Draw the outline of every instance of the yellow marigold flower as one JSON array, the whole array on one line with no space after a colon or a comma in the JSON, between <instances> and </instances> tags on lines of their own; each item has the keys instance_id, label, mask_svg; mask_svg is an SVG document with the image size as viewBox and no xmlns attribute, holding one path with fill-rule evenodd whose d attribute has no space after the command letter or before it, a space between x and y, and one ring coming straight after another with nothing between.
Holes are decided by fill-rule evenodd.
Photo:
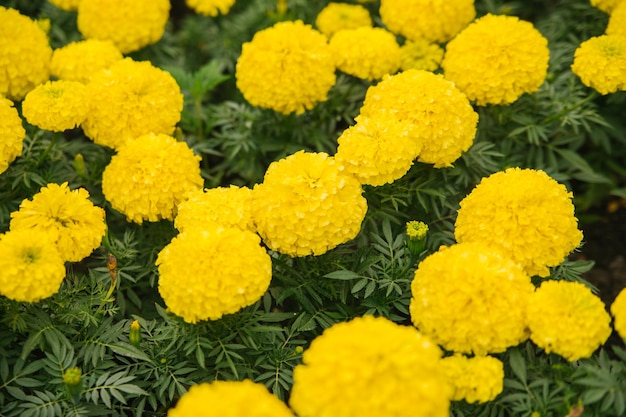
<instances>
[{"instance_id":1,"label":"yellow marigold flower","mask_svg":"<svg viewBox=\"0 0 626 417\"><path fill-rule=\"evenodd\" d=\"M474 0L381 0L379 12L383 23L390 31L401 35L410 40L424 39L431 42L443 43L448 41L473 20L476 14L474 6Z\"/></svg>"},{"instance_id":2,"label":"yellow marigold flower","mask_svg":"<svg viewBox=\"0 0 626 417\"><path fill-rule=\"evenodd\" d=\"M343 3L330 2L319 12L316 18L315 24L318 30L329 37L341 30L346 29L354 29L362 27L373 27L373 22L370 13L366 8L360 5L354 5Z\"/></svg>"},{"instance_id":3,"label":"yellow marigold flower","mask_svg":"<svg viewBox=\"0 0 626 417\"><path fill-rule=\"evenodd\" d=\"M186 0L186 5L198 13L207 16L211 16L215 17L219 13L223 15L227 14L232 6L233 6L236 0Z\"/></svg>"},{"instance_id":4,"label":"yellow marigold flower","mask_svg":"<svg viewBox=\"0 0 626 417\"><path fill-rule=\"evenodd\" d=\"M169 310L191 324L206 319L216 320L227 314L234 313L260 299L269 286L272 274L272 263L267 251L261 246L259 236L251 232L233 228L225 228L213 223L200 230L189 230L178 235L159 253L156 263L159 273L158 289Z\"/></svg>"},{"instance_id":5,"label":"yellow marigold flower","mask_svg":"<svg viewBox=\"0 0 626 417\"><path fill-rule=\"evenodd\" d=\"M165 26L169 18L170 0L135 0L131 2L126 0L80 0L78 8L77 23L78 29L85 39L111 40L124 54L138 50L146 46L157 42L162 36L165 30Z\"/></svg>"},{"instance_id":6,"label":"yellow marigold flower","mask_svg":"<svg viewBox=\"0 0 626 417\"><path fill-rule=\"evenodd\" d=\"M612 13L613 9L617 6L623 1L621 0L590 0L590 4L594 7L595 7L607 13Z\"/></svg>"},{"instance_id":7,"label":"yellow marigold flower","mask_svg":"<svg viewBox=\"0 0 626 417\"><path fill-rule=\"evenodd\" d=\"M580 78L583 84L594 89L603 95L626 90L626 37L617 35L605 35L594 37L580 44L574 54L574 61L571 67L572 71Z\"/></svg>"},{"instance_id":8,"label":"yellow marigold flower","mask_svg":"<svg viewBox=\"0 0 626 417\"><path fill-rule=\"evenodd\" d=\"M177 205L183 201L186 194L192 191L201 189L203 184L199 163L201 157L195 155L185 142L178 142L172 137L165 135L147 134L129 142L120 148L104 171L102 177L102 189L105 197L114 209L126 215L127 220L140 224L145 220L153 222L163 219L173 220Z\"/></svg>"},{"instance_id":9,"label":"yellow marigold flower","mask_svg":"<svg viewBox=\"0 0 626 417\"><path fill-rule=\"evenodd\" d=\"M378 84L368 88L360 114L364 117L371 117L381 111L392 114L414 134L416 140L422 143L422 148L417 161L429 164L434 164L435 168L448 167L472 145L476 132L478 117L466 96L455 87L454 83L445 79L440 75L420 70L408 70L392 76L387 76Z\"/></svg>"},{"instance_id":10,"label":"yellow marigold flower","mask_svg":"<svg viewBox=\"0 0 626 417\"><path fill-rule=\"evenodd\" d=\"M610 318L601 299L592 293L583 283L549 280L543 282L531 297L528 310L528 322L531 340L548 353L554 352L570 361L590 357L594 351L604 343L611 334Z\"/></svg>"},{"instance_id":11,"label":"yellow marigold flower","mask_svg":"<svg viewBox=\"0 0 626 417\"><path fill-rule=\"evenodd\" d=\"M422 261L415 272L411 287L412 297L410 304L411 319L418 329L448 350L461 353L473 353L477 355L501 352L527 339L526 316L527 304L534 288L530 279L515 262L488 246L477 243L460 243L433 253Z\"/></svg>"},{"instance_id":12,"label":"yellow marigold flower","mask_svg":"<svg viewBox=\"0 0 626 417\"><path fill-rule=\"evenodd\" d=\"M626 340L626 287L620 291L620 292L611 305L610 309L611 313L614 318L614 324L613 326L616 331L621 337L622 339Z\"/></svg>"},{"instance_id":13,"label":"yellow marigold flower","mask_svg":"<svg viewBox=\"0 0 626 417\"><path fill-rule=\"evenodd\" d=\"M13 102L0 96L0 138L3 138L0 141L0 175L8 168L9 164L15 160L17 156L20 156L22 152L23 141L26 134L22 124L22 121L17 111L13 106Z\"/></svg>"},{"instance_id":14,"label":"yellow marigold flower","mask_svg":"<svg viewBox=\"0 0 626 417\"><path fill-rule=\"evenodd\" d=\"M383 317L365 316L333 325L316 338L303 355L303 364L296 366L293 377L294 381L290 401L291 408L301 417L351 417L374 416L397 417L405 416L420 417L448 417L451 388L440 366L440 349L426 337L413 328L399 325Z\"/></svg>"},{"instance_id":15,"label":"yellow marigold flower","mask_svg":"<svg viewBox=\"0 0 626 417\"><path fill-rule=\"evenodd\" d=\"M429 228L427 224L423 222L419 221L410 221L406 223L406 232L407 236L412 240L423 240L426 236L428 232Z\"/></svg>"},{"instance_id":16,"label":"yellow marigold flower","mask_svg":"<svg viewBox=\"0 0 626 417\"><path fill-rule=\"evenodd\" d=\"M255 185L253 190L252 215L258 231L266 245L272 250L292 256L320 255L335 247L352 239L359 233L367 208L367 202L362 195L362 186L356 178L342 171L342 167L331 157L324 153L307 153L300 151L270 165L265 175L263 183Z\"/></svg>"},{"instance_id":17,"label":"yellow marigold flower","mask_svg":"<svg viewBox=\"0 0 626 417\"><path fill-rule=\"evenodd\" d=\"M111 41L107 41L94 39L80 41L71 43L53 51L50 66L51 74L59 79L66 80L77 81L87 84L91 79L92 75L100 71L109 67L116 62L123 59L123 55L119 50Z\"/></svg>"},{"instance_id":18,"label":"yellow marigold flower","mask_svg":"<svg viewBox=\"0 0 626 417\"><path fill-rule=\"evenodd\" d=\"M251 41L243 44L241 54L236 63L236 85L246 99L251 105L275 110L284 114L294 113L299 114L311 109L318 103L326 100L328 91L336 83L335 70L335 62L327 43L326 36L299 20L280 22L269 28L257 32Z\"/></svg>"},{"instance_id":19,"label":"yellow marigold flower","mask_svg":"<svg viewBox=\"0 0 626 417\"><path fill-rule=\"evenodd\" d=\"M21 14L17 10L0 6L0 46L0 95L13 100L20 100L33 88L49 79L49 67L52 50L45 32L36 22Z\"/></svg>"},{"instance_id":20,"label":"yellow marigold flower","mask_svg":"<svg viewBox=\"0 0 626 417\"><path fill-rule=\"evenodd\" d=\"M88 94L91 99L91 109L82 125L85 134L96 143L116 149L127 141L149 133L170 135L174 132L175 126L180 119L183 106L183 96L177 83L169 73L154 66L148 61L139 62L126 58L115 63L107 70L94 75L87 87Z\"/></svg>"},{"instance_id":21,"label":"yellow marigold flower","mask_svg":"<svg viewBox=\"0 0 626 417\"><path fill-rule=\"evenodd\" d=\"M568 192L565 186L557 182L541 170L510 168L485 178L461 201L455 225L455 237L458 242L480 242L499 249L507 256L519 263L529 275L549 276L549 267L559 265L573 249L579 246L583 236L579 229L572 202L572 193Z\"/></svg>"},{"instance_id":22,"label":"yellow marigold flower","mask_svg":"<svg viewBox=\"0 0 626 417\"><path fill-rule=\"evenodd\" d=\"M434 71L438 69L444 55L444 49L435 43L431 43L424 39L418 39L413 41L408 40L402 45L400 50L401 54L401 69L405 71L411 69L415 69L429 71Z\"/></svg>"},{"instance_id":23,"label":"yellow marigold flower","mask_svg":"<svg viewBox=\"0 0 626 417\"><path fill-rule=\"evenodd\" d=\"M356 124L343 131L338 140L338 147L335 157L336 161L344 167L347 172L355 176L361 183L377 186L392 182L405 175L419 154L423 144L412 135L413 126L408 126L389 114L380 112L370 117L358 116Z\"/></svg>"},{"instance_id":24,"label":"yellow marigold flower","mask_svg":"<svg viewBox=\"0 0 626 417\"><path fill-rule=\"evenodd\" d=\"M607 35L615 35L626 36L626 1L621 1L618 3L610 14L608 24L605 33Z\"/></svg>"},{"instance_id":25,"label":"yellow marigold flower","mask_svg":"<svg viewBox=\"0 0 626 417\"><path fill-rule=\"evenodd\" d=\"M293 417L293 413L289 409L286 404L270 393L264 385L247 380L240 381L216 381L194 385L180 398L175 407L168 409L167 417L207 417L222 416L226 417L235 416L260 417Z\"/></svg>"},{"instance_id":26,"label":"yellow marigold flower","mask_svg":"<svg viewBox=\"0 0 626 417\"><path fill-rule=\"evenodd\" d=\"M487 14L473 22L446 45L446 51L442 64L446 78L454 82L460 90L482 107L488 104L509 104L515 101L525 93L532 93L538 90L545 80L549 61L549 52L547 39L530 23L513 16Z\"/></svg>"},{"instance_id":27,"label":"yellow marigold flower","mask_svg":"<svg viewBox=\"0 0 626 417\"><path fill-rule=\"evenodd\" d=\"M53 295L58 291L65 276L64 262L59 254L54 242L44 230L34 230L20 230L10 231L0 236L0 287L0 294L16 301L23 302L35 302Z\"/></svg>"},{"instance_id":28,"label":"yellow marigold flower","mask_svg":"<svg viewBox=\"0 0 626 417\"><path fill-rule=\"evenodd\" d=\"M477 356L469 358L462 355L456 354L442 359L441 365L454 389L453 401L459 401L464 400L469 403L483 403L494 400L497 395L502 392L504 375L503 363L499 359L489 356Z\"/></svg>"},{"instance_id":29,"label":"yellow marigold flower","mask_svg":"<svg viewBox=\"0 0 626 417\"><path fill-rule=\"evenodd\" d=\"M24 200L20 205L19 210L11 213L10 230L46 230L55 240L61 257L66 261L75 262L79 261L91 254L100 244L106 229L105 214L103 209L93 204L89 199L89 192L82 188L70 190L66 182L60 185L51 183L44 187L30 200Z\"/></svg>"},{"instance_id":30,"label":"yellow marigold flower","mask_svg":"<svg viewBox=\"0 0 626 417\"><path fill-rule=\"evenodd\" d=\"M252 199L252 190L246 187L239 187L232 185L228 187L219 187L191 192L184 201L179 204L174 224L181 233L187 230L202 230L208 222L213 222L225 227L231 227L256 232L252 219L251 203Z\"/></svg>"},{"instance_id":31,"label":"yellow marigold flower","mask_svg":"<svg viewBox=\"0 0 626 417\"><path fill-rule=\"evenodd\" d=\"M89 100L85 85L76 81L57 80L59 81L49 81L36 87L27 94L22 105L23 115L29 123L42 129L59 132L74 128L81 124L85 119L89 110Z\"/></svg>"},{"instance_id":32,"label":"yellow marigold flower","mask_svg":"<svg viewBox=\"0 0 626 417\"><path fill-rule=\"evenodd\" d=\"M78 10L78 6L81 0L49 0L51 4L63 10L70 11L76 11Z\"/></svg>"},{"instance_id":33,"label":"yellow marigold flower","mask_svg":"<svg viewBox=\"0 0 626 417\"><path fill-rule=\"evenodd\" d=\"M399 69L401 59L400 48L393 34L382 28L362 27L355 29L345 29L334 34L329 43L329 47L336 61L336 65L339 70L347 74L363 79L371 80L380 79L385 75L394 73Z\"/></svg>"}]
</instances>

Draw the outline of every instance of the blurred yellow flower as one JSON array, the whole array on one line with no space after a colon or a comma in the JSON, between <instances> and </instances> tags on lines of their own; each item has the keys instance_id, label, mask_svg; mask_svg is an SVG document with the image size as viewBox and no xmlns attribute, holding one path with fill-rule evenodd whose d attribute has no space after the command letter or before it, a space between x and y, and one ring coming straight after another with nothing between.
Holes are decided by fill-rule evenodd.
<instances>
[{"instance_id":1,"label":"blurred yellow flower","mask_svg":"<svg viewBox=\"0 0 626 417\"><path fill-rule=\"evenodd\" d=\"M418 39L413 41L407 40L401 47L401 69L404 70L414 69L430 71L434 71L438 69L444 56L444 50L438 44L429 42L423 39Z\"/></svg>"},{"instance_id":2,"label":"blurred yellow flower","mask_svg":"<svg viewBox=\"0 0 626 417\"><path fill-rule=\"evenodd\" d=\"M78 6L81 0L49 0L51 4L63 10L70 11L74 11L78 10Z\"/></svg>"},{"instance_id":3,"label":"blurred yellow flower","mask_svg":"<svg viewBox=\"0 0 626 417\"><path fill-rule=\"evenodd\" d=\"M615 7L611 13L609 19L607 27L605 33L607 35L615 35L626 36L626 1L620 1Z\"/></svg>"},{"instance_id":4,"label":"blurred yellow flower","mask_svg":"<svg viewBox=\"0 0 626 417\"><path fill-rule=\"evenodd\" d=\"M36 87L27 94L22 105L23 115L29 123L42 129L59 132L75 128L84 121L90 108L87 90L84 84L76 81L56 80L58 81L49 81Z\"/></svg>"},{"instance_id":5,"label":"blurred yellow flower","mask_svg":"<svg viewBox=\"0 0 626 417\"><path fill-rule=\"evenodd\" d=\"M17 157L21 155L23 147L23 142L26 133L23 127L22 120L14 106L13 102L0 96L0 138L3 138L0 141L0 174L7 170L10 163L14 161Z\"/></svg>"},{"instance_id":6,"label":"blurred yellow flower","mask_svg":"<svg viewBox=\"0 0 626 417\"><path fill-rule=\"evenodd\" d=\"M373 27L373 22L370 13L364 6L349 4L345 3L329 2L318 14L315 21L315 24L318 30L329 37L332 37L333 34L344 29L355 29L361 27Z\"/></svg>"},{"instance_id":7,"label":"blurred yellow flower","mask_svg":"<svg viewBox=\"0 0 626 417\"><path fill-rule=\"evenodd\" d=\"M594 7L595 7L607 13L612 13L613 9L617 6L623 1L621 0L590 0L590 4Z\"/></svg>"},{"instance_id":8,"label":"blurred yellow flower","mask_svg":"<svg viewBox=\"0 0 626 417\"><path fill-rule=\"evenodd\" d=\"M236 0L185 0L186 5L198 13L206 16L210 16L214 17L218 15L218 13L224 15L228 13L230 9L234 4Z\"/></svg>"},{"instance_id":9,"label":"blurred yellow flower","mask_svg":"<svg viewBox=\"0 0 626 417\"><path fill-rule=\"evenodd\" d=\"M503 363L499 359L489 356L481 356L467 357L456 353L455 355L443 358L441 362L442 367L454 389L454 394L452 398L455 402L463 400L469 403L484 403L494 400L496 396L502 392L504 375Z\"/></svg>"},{"instance_id":10,"label":"blurred yellow flower","mask_svg":"<svg viewBox=\"0 0 626 417\"><path fill-rule=\"evenodd\" d=\"M626 90L626 37L617 35L601 35L603 36L594 37L581 43L574 53L574 59L571 69L581 80L583 84L594 89L604 95Z\"/></svg>"},{"instance_id":11,"label":"blurred yellow flower","mask_svg":"<svg viewBox=\"0 0 626 417\"><path fill-rule=\"evenodd\" d=\"M614 319L614 323L613 327L622 339L626 340L626 288L622 289L613 302L610 307L610 311Z\"/></svg>"},{"instance_id":12,"label":"blurred yellow flower","mask_svg":"<svg viewBox=\"0 0 626 417\"><path fill-rule=\"evenodd\" d=\"M62 80L78 81L87 84L91 79L93 74L109 67L114 63L123 59L123 55L119 50L111 41L107 41L94 39L89 39L70 43L53 51L50 66L51 74Z\"/></svg>"}]
</instances>

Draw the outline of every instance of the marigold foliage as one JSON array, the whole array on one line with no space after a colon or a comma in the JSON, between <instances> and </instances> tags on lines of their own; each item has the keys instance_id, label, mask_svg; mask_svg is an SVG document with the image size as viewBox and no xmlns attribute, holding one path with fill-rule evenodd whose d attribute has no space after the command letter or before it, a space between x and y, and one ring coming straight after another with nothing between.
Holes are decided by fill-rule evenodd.
<instances>
[{"instance_id":1,"label":"marigold foliage","mask_svg":"<svg viewBox=\"0 0 626 417\"><path fill-rule=\"evenodd\" d=\"M418 39L413 41L408 40L402 45L400 50L401 54L401 68L403 71L411 69L430 71L434 71L438 69L444 56L444 50L438 44L429 42L424 39Z\"/></svg>"},{"instance_id":2,"label":"marigold foliage","mask_svg":"<svg viewBox=\"0 0 626 417\"><path fill-rule=\"evenodd\" d=\"M235 2L235 0L186 0L186 5L198 13L207 16L212 16L214 17L218 15L218 13L223 15L228 13Z\"/></svg>"},{"instance_id":3,"label":"marigold foliage","mask_svg":"<svg viewBox=\"0 0 626 417\"><path fill-rule=\"evenodd\" d=\"M626 90L626 37L617 35L601 35L603 36L594 37L580 44L574 53L574 61L571 67L572 71L580 78L583 84L594 89L604 95L620 91Z\"/></svg>"},{"instance_id":4,"label":"marigold foliage","mask_svg":"<svg viewBox=\"0 0 626 417\"><path fill-rule=\"evenodd\" d=\"M266 172L263 183L253 186L252 215L258 232L267 246L272 250L292 256L320 255L335 247L352 239L359 233L367 208L367 202L362 195L363 190L359 181L354 177L344 172L339 164L325 153L309 153L301 151L271 164Z\"/></svg>"},{"instance_id":5,"label":"marigold foliage","mask_svg":"<svg viewBox=\"0 0 626 417\"><path fill-rule=\"evenodd\" d=\"M383 23L390 31L401 35L410 40L424 39L431 42L443 43L448 41L473 20L476 14L473 0L381 0L379 12Z\"/></svg>"},{"instance_id":6,"label":"marigold foliage","mask_svg":"<svg viewBox=\"0 0 626 417\"><path fill-rule=\"evenodd\" d=\"M400 48L393 33L381 28L361 27L354 29L345 29L334 34L329 43L330 49L336 60L336 65L339 70L347 74L363 79L372 80L379 79L388 74L393 74L399 69L401 60Z\"/></svg>"},{"instance_id":7,"label":"marigold foliage","mask_svg":"<svg viewBox=\"0 0 626 417\"><path fill-rule=\"evenodd\" d=\"M337 32L344 29L354 29L362 27L373 27L373 22L370 13L366 8L360 5L355 5L344 3L330 2L319 12L316 18L315 24L318 30L330 38Z\"/></svg>"},{"instance_id":8,"label":"marigold foliage","mask_svg":"<svg viewBox=\"0 0 626 417\"><path fill-rule=\"evenodd\" d=\"M116 62L123 59L123 55L115 45L110 41L91 39L73 42L53 51L50 66L51 74L59 79L64 80L78 81L87 84L91 79L93 74L109 67Z\"/></svg>"},{"instance_id":9,"label":"marigold foliage","mask_svg":"<svg viewBox=\"0 0 626 417\"><path fill-rule=\"evenodd\" d=\"M60 255L64 261L77 262L91 254L100 244L106 229L105 214L103 209L93 204L89 199L89 192L82 188L70 190L67 182L60 184L50 183L33 196L32 200L24 200L17 211L11 213L10 230L44 230L54 239Z\"/></svg>"},{"instance_id":10,"label":"marigold foliage","mask_svg":"<svg viewBox=\"0 0 626 417\"><path fill-rule=\"evenodd\" d=\"M496 396L502 392L504 375L503 363L499 359L489 356L476 356L470 358L456 353L455 355L443 358L441 365L454 389L453 400L458 401L464 400L469 403L483 403L494 400Z\"/></svg>"},{"instance_id":11,"label":"marigold foliage","mask_svg":"<svg viewBox=\"0 0 626 417\"><path fill-rule=\"evenodd\" d=\"M516 263L490 247L477 243L460 243L443 249L430 255L419 264L411 284L412 296L410 307L411 319L417 328L447 350L455 352L479 355L501 352L527 339L528 335L526 325L526 306L534 288L529 278Z\"/></svg>"},{"instance_id":12,"label":"marigold foliage","mask_svg":"<svg viewBox=\"0 0 626 417\"><path fill-rule=\"evenodd\" d=\"M399 325L383 317L366 316L333 325L314 340L303 356L303 363L294 369L294 381L290 401L291 408L301 417L325 416L330 417L373 417L377 416L396 417L404 416L421 417L448 417L451 388L440 365L441 352L438 347L414 328Z\"/></svg>"},{"instance_id":13,"label":"marigold foliage","mask_svg":"<svg viewBox=\"0 0 626 417\"><path fill-rule=\"evenodd\" d=\"M50 1L50 3L63 10L70 11L74 11L78 10L78 6L81 1L82 0L48 0Z\"/></svg>"},{"instance_id":14,"label":"marigold foliage","mask_svg":"<svg viewBox=\"0 0 626 417\"><path fill-rule=\"evenodd\" d=\"M610 14L608 24L605 33L607 35L615 35L626 36L626 1L620 1L615 7Z\"/></svg>"},{"instance_id":15,"label":"marigold foliage","mask_svg":"<svg viewBox=\"0 0 626 417\"><path fill-rule=\"evenodd\" d=\"M94 75L87 87L88 94L91 100L91 109L82 125L85 135L98 144L116 149L127 141L149 133L170 135L174 132L175 126L180 119L183 106L183 96L177 83L169 73L154 66L148 61L137 61L127 58L115 63L106 70Z\"/></svg>"},{"instance_id":16,"label":"marigold foliage","mask_svg":"<svg viewBox=\"0 0 626 417\"><path fill-rule=\"evenodd\" d=\"M36 229L34 230L13 230L0 235L0 290L0 294L13 300L21 302L36 302L53 295L57 292L65 276L64 262L59 254L53 239L44 230Z\"/></svg>"},{"instance_id":17,"label":"marigold foliage","mask_svg":"<svg viewBox=\"0 0 626 417\"><path fill-rule=\"evenodd\" d=\"M392 182L406 174L419 154L422 144L412 134L413 126L409 126L387 113L380 112L370 117L358 116L356 124L345 130L338 139L338 145L335 160L344 167L347 172L353 175L363 184L378 186Z\"/></svg>"},{"instance_id":18,"label":"marigold foliage","mask_svg":"<svg viewBox=\"0 0 626 417\"><path fill-rule=\"evenodd\" d=\"M21 14L17 10L0 6L0 46L0 95L16 101L21 99L34 87L48 80L50 73L49 67L52 50L45 32L36 22Z\"/></svg>"},{"instance_id":19,"label":"marigold foliage","mask_svg":"<svg viewBox=\"0 0 626 417\"><path fill-rule=\"evenodd\" d=\"M293 417L293 414L283 402L269 392L263 384L255 383L247 379L242 381L216 381L194 385L178 401L175 407L168 409L167 417L211 417L215 416L232 417Z\"/></svg>"},{"instance_id":20,"label":"marigold foliage","mask_svg":"<svg viewBox=\"0 0 626 417\"><path fill-rule=\"evenodd\" d=\"M560 184L540 170L510 168L482 179L480 183L461 201L455 225L455 237L458 242L480 242L498 249L504 254L519 263L529 275L549 276L549 267L555 266L564 261L567 255L579 245L583 237L574 214L574 206L572 202L572 193L568 192L564 185Z\"/></svg>"},{"instance_id":21,"label":"marigold foliage","mask_svg":"<svg viewBox=\"0 0 626 417\"><path fill-rule=\"evenodd\" d=\"M612 13L613 9L617 6L623 1L621 0L590 0L590 4L594 7L595 7L607 13Z\"/></svg>"},{"instance_id":22,"label":"marigold foliage","mask_svg":"<svg viewBox=\"0 0 626 417\"><path fill-rule=\"evenodd\" d=\"M543 282L531 297L528 310L528 322L531 340L548 353L554 352L570 361L590 357L594 351L604 343L611 334L610 318L601 299L592 293L590 289L580 282L574 282L549 280Z\"/></svg>"},{"instance_id":23,"label":"marigold foliage","mask_svg":"<svg viewBox=\"0 0 626 417\"><path fill-rule=\"evenodd\" d=\"M611 305L610 307L610 311L614 319L613 327L622 339L626 340L626 288L622 289Z\"/></svg>"},{"instance_id":24,"label":"marigold foliage","mask_svg":"<svg viewBox=\"0 0 626 417\"><path fill-rule=\"evenodd\" d=\"M251 41L243 44L241 53L236 64L236 86L251 105L274 110L284 114L294 113L299 114L311 109L318 103L326 100L328 91L336 83L335 70L335 62L328 45L326 36L299 20L280 22L269 28L257 32Z\"/></svg>"},{"instance_id":25,"label":"marigold foliage","mask_svg":"<svg viewBox=\"0 0 626 417\"><path fill-rule=\"evenodd\" d=\"M549 58L548 40L530 23L513 16L488 14L476 20L462 31L446 45L446 51L442 64L446 78L454 82L460 90L478 105L483 106L490 104L506 105L516 101L522 94L536 92L544 81L547 73Z\"/></svg>"},{"instance_id":26,"label":"marigold foliage","mask_svg":"<svg viewBox=\"0 0 626 417\"><path fill-rule=\"evenodd\" d=\"M77 23L78 29L85 39L111 40L122 53L126 54L140 49L156 42L162 37L169 17L170 5L170 0L135 0L131 2L124 0L80 0L78 10Z\"/></svg>"},{"instance_id":27,"label":"marigold foliage","mask_svg":"<svg viewBox=\"0 0 626 417\"><path fill-rule=\"evenodd\" d=\"M368 88L363 106L359 113L364 117L372 117L381 111L393 115L411 131L417 141L423 144L417 161L429 164L434 164L435 168L448 167L472 145L476 132L478 117L466 96L441 75L421 70L408 70L385 78L376 85Z\"/></svg>"},{"instance_id":28,"label":"marigold foliage","mask_svg":"<svg viewBox=\"0 0 626 417\"><path fill-rule=\"evenodd\" d=\"M26 134L22 124L22 121L17 111L13 106L13 102L0 96L0 138L3 138L0 141L0 174L7 170L9 164L22 154L23 142Z\"/></svg>"},{"instance_id":29,"label":"marigold foliage","mask_svg":"<svg viewBox=\"0 0 626 417\"><path fill-rule=\"evenodd\" d=\"M234 313L260 299L269 286L272 274L271 260L265 249L260 246L260 237L251 232L233 228L224 228L216 224L212 224L200 229L186 231L178 235L159 253L156 263L159 273L158 289L169 310L191 324L203 320L217 320L225 314Z\"/></svg>"},{"instance_id":30,"label":"marigold foliage","mask_svg":"<svg viewBox=\"0 0 626 417\"><path fill-rule=\"evenodd\" d=\"M75 128L84 121L90 108L89 99L85 85L76 81L57 80L59 81L49 81L36 87L27 94L22 105L23 115L29 123L42 129L59 132Z\"/></svg>"},{"instance_id":31,"label":"marigold foliage","mask_svg":"<svg viewBox=\"0 0 626 417\"><path fill-rule=\"evenodd\" d=\"M145 220L153 222L163 219L173 220L177 206L189 192L201 189L203 182L200 172L200 157L195 155L185 142L178 142L172 137L164 135L147 134L129 142L120 148L104 171L102 177L102 188L104 195L114 209L124 214L128 220L140 224Z\"/></svg>"}]
</instances>

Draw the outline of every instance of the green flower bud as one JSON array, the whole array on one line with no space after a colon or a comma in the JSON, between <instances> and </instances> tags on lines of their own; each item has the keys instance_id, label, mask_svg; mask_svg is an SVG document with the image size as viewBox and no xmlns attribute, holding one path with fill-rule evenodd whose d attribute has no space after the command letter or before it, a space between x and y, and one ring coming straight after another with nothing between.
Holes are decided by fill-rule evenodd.
<instances>
[{"instance_id":1,"label":"green flower bud","mask_svg":"<svg viewBox=\"0 0 626 417\"><path fill-rule=\"evenodd\" d=\"M63 381L69 393L72 397L75 402L78 401L79 396L83 390L82 375L81 371L78 367L74 367L66 370L63 375Z\"/></svg>"},{"instance_id":2,"label":"green flower bud","mask_svg":"<svg viewBox=\"0 0 626 417\"><path fill-rule=\"evenodd\" d=\"M425 247L425 243L427 235L429 229L427 224L423 222L419 221L410 221L406 223L407 246L410 252L414 256L419 256Z\"/></svg>"},{"instance_id":3,"label":"green flower bud","mask_svg":"<svg viewBox=\"0 0 626 417\"><path fill-rule=\"evenodd\" d=\"M131 324L130 328L129 339L130 343L136 347L140 347L139 346L142 339L140 325L138 321L139 320L134 320Z\"/></svg>"}]
</instances>

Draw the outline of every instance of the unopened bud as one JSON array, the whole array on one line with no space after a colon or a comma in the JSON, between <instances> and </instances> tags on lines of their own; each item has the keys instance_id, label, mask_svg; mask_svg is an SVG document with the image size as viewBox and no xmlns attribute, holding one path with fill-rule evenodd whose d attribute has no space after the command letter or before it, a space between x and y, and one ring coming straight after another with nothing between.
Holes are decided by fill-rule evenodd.
<instances>
[{"instance_id":1,"label":"unopened bud","mask_svg":"<svg viewBox=\"0 0 626 417\"><path fill-rule=\"evenodd\" d=\"M139 324L138 320L135 320L131 323L130 327L129 338L130 343L136 347L139 347L141 340L142 340L140 324Z\"/></svg>"},{"instance_id":2,"label":"unopened bud","mask_svg":"<svg viewBox=\"0 0 626 417\"><path fill-rule=\"evenodd\" d=\"M63 381L69 393L76 402L83 388L82 379L82 375L81 371L78 367L74 367L66 370L63 375Z\"/></svg>"},{"instance_id":3,"label":"unopened bud","mask_svg":"<svg viewBox=\"0 0 626 417\"><path fill-rule=\"evenodd\" d=\"M427 235L429 229L427 224L423 222L419 221L410 221L406 223L407 246L411 254L415 256L419 256L425 247L425 243Z\"/></svg>"},{"instance_id":4,"label":"unopened bud","mask_svg":"<svg viewBox=\"0 0 626 417\"><path fill-rule=\"evenodd\" d=\"M84 178L86 177L86 170L84 158L82 154L78 153L74 158L73 163L74 168L76 172L79 177Z\"/></svg>"}]
</instances>

